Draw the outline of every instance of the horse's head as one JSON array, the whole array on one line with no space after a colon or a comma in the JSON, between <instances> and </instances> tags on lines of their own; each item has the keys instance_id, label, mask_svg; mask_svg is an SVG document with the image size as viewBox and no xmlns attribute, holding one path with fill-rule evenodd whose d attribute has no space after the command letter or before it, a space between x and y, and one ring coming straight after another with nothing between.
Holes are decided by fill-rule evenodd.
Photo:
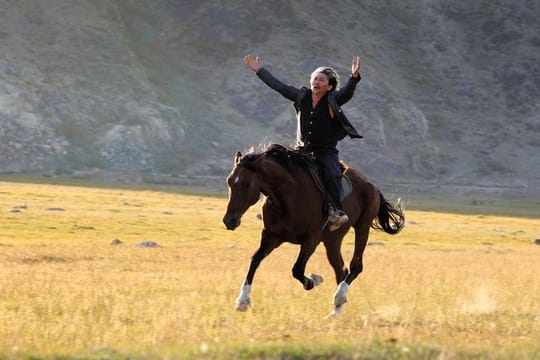
<instances>
[{"instance_id":1,"label":"horse's head","mask_svg":"<svg viewBox=\"0 0 540 360\"><path fill-rule=\"evenodd\" d=\"M235 158L235 166L229 175L227 181L229 196L226 213L223 219L224 224L228 230L235 230L240 224L241 218L248 208L255 204L259 200L261 189L260 179L255 169L251 163L245 163L241 162L242 156L241 152L237 152Z\"/></svg>"}]
</instances>

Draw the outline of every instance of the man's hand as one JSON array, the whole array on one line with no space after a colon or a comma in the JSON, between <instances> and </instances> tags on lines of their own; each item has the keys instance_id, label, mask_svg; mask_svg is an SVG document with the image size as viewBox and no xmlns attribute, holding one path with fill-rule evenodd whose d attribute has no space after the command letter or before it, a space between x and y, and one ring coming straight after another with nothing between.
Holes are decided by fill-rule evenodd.
<instances>
[{"instance_id":1,"label":"man's hand","mask_svg":"<svg viewBox=\"0 0 540 360\"><path fill-rule=\"evenodd\" d=\"M352 63L351 72L353 77L357 78L359 75L361 65L361 61L359 57L358 56L353 58Z\"/></svg>"},{"instance_id":2,"label":"man's hand","mask_svg":"<svg viewBox=\"0 0 540 360\"><path fill-rule=\"evenodd\" d=\"M247 66L254 72L256 73L261 69L262 65L261 65L258 57L254 58L249 54L248 54L244 57L244 61Z\"/></svg>"}]
</instances>

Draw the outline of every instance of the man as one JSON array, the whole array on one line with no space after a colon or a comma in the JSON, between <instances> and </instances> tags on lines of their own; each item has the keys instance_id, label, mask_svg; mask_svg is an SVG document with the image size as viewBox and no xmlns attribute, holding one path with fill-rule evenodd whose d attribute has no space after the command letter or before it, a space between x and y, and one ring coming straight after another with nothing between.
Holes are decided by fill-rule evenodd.
<instances>
[{"instance_id":1,"label":"man","mask_svg":"<svg viewBox=\"0 0 540 360\"><path fill-rule=\"evenodd\" d=\"M353 58L350 77L343 88L339 89L339 77L335 70L329 67L319 67L310 76L310 88L305 87L297 88L293 86L287 85L276 78L266 69L262 66L258 57L254 58L249 54L244 57L245 64L267 85L292 102L295 110L297 119L297 136L296 147L312 154L321 166L324 183L332 204L329 216L331 231L336 230L350 220L343 210L341 199L341 171L337 146L338 141L348 135L352 138L362 138L354 128L344 114L340 106L352 99L357 83L361 80L360 71L361 62L359 57Z\"/></svg>"}]
</instances>

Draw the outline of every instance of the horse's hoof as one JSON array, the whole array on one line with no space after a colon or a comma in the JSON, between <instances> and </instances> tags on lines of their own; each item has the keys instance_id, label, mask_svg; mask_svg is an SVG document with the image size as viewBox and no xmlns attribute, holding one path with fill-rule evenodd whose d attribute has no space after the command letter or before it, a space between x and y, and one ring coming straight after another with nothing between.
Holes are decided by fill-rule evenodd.
<instances>
[{"instance_id":1,"label":"horse's hoof","mask_svg":"<svg viewBox=\"0 0 540 360\"><path fill-rule=\"evenodd\" d=\"M348 300L347 296L346 295L344 296L341 294L339 294L334 297L334 305L337 307L335 308L340 307L345 304Z\"/></svg>"},{"instance_id":2,"label":"horse's hoof","mask_svg":"<svg viewBox=\"0 0 540 360\"><path fill-rule=\"evenodd\" d=\"M317 286L323 282L323 277L315 274L310 274L304 278L304 289L306 290L310 290Z\"/></svg>"},{"instance_id":3,"label":"horse's hoof","mask_svg":"<svg viewBox=\"0 0 540 360\"><path fill-rule=\"evenodd\" d=\"M303 284L304 289L309 291L310 290L314 288L314 281L311 279L307 277L305 277L304 282L304 286Z\"/></svg>"},{"instance_id":4,"label":"horse's hoof","mask_svg":"<svg viewBox=\"0 0 540 360\"><path fill-rule=\"evenodd\" d=\"M314 287L320 285L323 281L323 277L319 275L311 273L311 274L308 275L308 279L309 278L313 281L313 285Z\"/></svg>"},{"instance_id":5,"label":"horse's hoof","mask_svg":"<svg viewBox=\"0 0 540 360\"><path fill-rule=\"evenodd\" d=\"M250 301L241 301L243 302L238 302L236 305L236 311L243 312L244 312L248 311L251 306L251 305Z\"/></svg>"},{"instance_id":6,"label":"horse's hoof","mask_svg":"<svg viewBox=\"0 0 540 360\"><path fill-rule=\"evenodd\" d=\"M329 318L334 318L342 315L343 314L343 310L342 306L336 306L334 310L326 317Z\"/></svg>"},{"instance_id":7,"label":"horse's hoof","mask_svg":"<svg viewBox=\"0 0 540 360\"><path fill-rule=\"evenodd\" d=\"M339 284L338 288L334 294L334 304L337 310L338 307L339 308L348 301L347 297L347 293L349 286L345 281L343 281Z\"/></svg>"}]
</instances>

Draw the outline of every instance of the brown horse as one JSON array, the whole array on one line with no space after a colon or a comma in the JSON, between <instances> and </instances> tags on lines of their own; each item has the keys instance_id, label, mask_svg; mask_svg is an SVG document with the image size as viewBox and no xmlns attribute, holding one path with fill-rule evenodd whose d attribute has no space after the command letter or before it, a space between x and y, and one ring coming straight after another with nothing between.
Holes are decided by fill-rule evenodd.
<instances>
[{"instance_id":1,"label":"brown horse","mask_svg":"<svg viewBox=\"0 0 540 360\"><path fill-rule=\"evenodd\" d=\"M348 287L363 270L362 256L367 243L370 227L382 230L390 234L397 234L404 227L404 215L399 203L395 206L386 201L381 192L357 170L344 166L344 175L348 177L352 185L352 192L344 200L344 209L350 219L348 223L332 232L327 229L326 223L325 198L310 173L306 164L314 160L308 155L275 144L260 153L236 154L234 167L227 179L229 198L226 212L223 221L227 229L234 230L240 225L241 218L248 208L258 201L261 193L266 197L263 206L263 228L259 247L252 257L247 275L242 285L240 294L236 301L236 310L245 311L251 306L250 293L254 274L261 261L284 242L289 242L300 245L300 252L292 270L293 276L303 284L304 289L309 290L322 283L322 277L314 274L305 276L304 272L308 260L320 242L324 243L328 260L333 268L338 286L333 299L335 307L331 315L341 314L343 305L347 300ZM355 243L354 254L350 263L350 271L346 269L341 253L341 246L343 238L352 225L355 230Z\"/></svg>"}]
</instances>

